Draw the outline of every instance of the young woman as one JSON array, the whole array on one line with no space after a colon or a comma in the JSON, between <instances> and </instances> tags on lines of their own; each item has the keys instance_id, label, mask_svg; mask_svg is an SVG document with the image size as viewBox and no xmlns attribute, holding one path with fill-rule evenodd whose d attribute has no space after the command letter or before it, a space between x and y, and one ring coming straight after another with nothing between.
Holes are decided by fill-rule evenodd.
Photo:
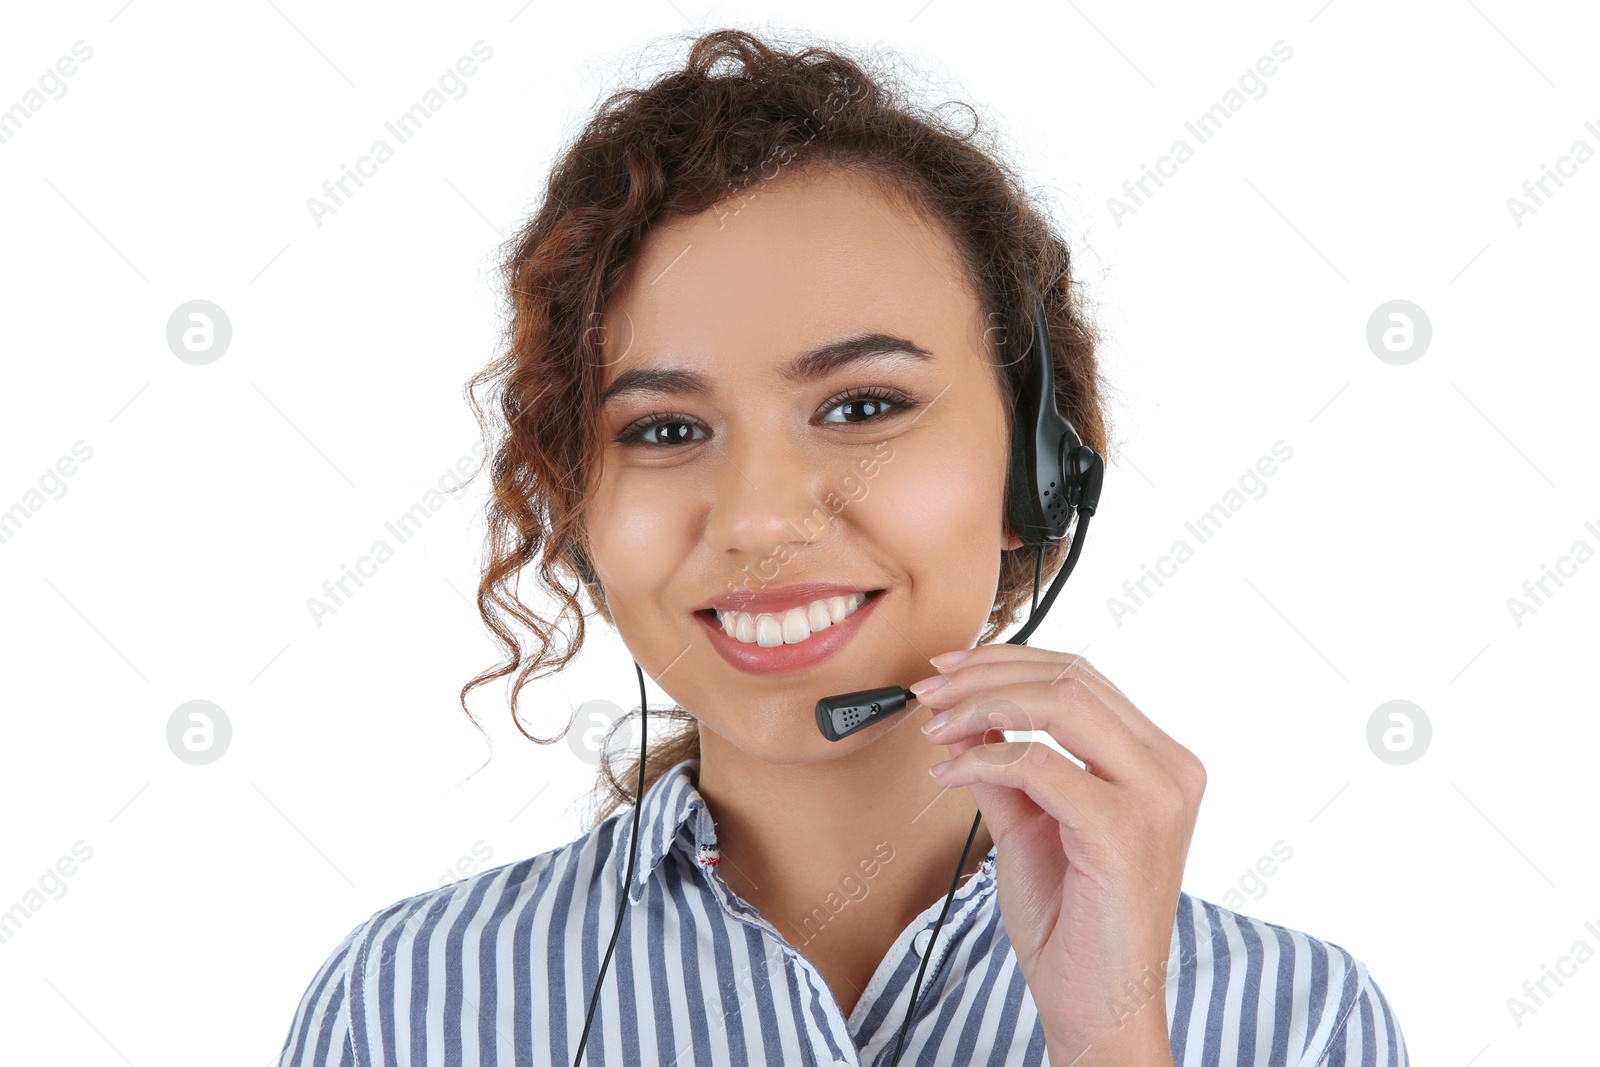
<instances>
[{"instance_id":1,"label":"young woman","mask_svg":"<svg viewBox=\"0 0 1600 1067\"><path fill-rule=\"evenodd\" d=\"M1094 343L1063 240L991 150L905 102L848 55L822 48L783 50L745 32L717 31L697 39L682 71L607 100L562 156L507 265L514 316L508 351L473 383L494 380L505 424L492 459L491 549L478 604L510 657L462 691L520 669L514 689L569 662L584 640L584 594L648 676L676 702L675 731L646 720L649 757L618 780L606 765L603 822L574 842L386 907L353 929L311 981L289 1033L281 1064L874 1064L1406 1064L1400 1027L1365 965L1341 947L1188 896L1180 884L1206 777L1200 762L1083 657L995 640L1067 560L1070 536L1035 552L1007 519L1011 442L1034 351L1028 309L1044 309L1057 405L1096 454L1107 450ZM909 709L829 741L814 715L819 698L887 685L919 694ZM516 576L536 560L538 579L577 626L569 643L516 598ZM1040 742L1006 741L999 729L1047 731L1076 761ZM527 662L502 610L533 631L539 646Z\"/></svg>"}]
</instances>

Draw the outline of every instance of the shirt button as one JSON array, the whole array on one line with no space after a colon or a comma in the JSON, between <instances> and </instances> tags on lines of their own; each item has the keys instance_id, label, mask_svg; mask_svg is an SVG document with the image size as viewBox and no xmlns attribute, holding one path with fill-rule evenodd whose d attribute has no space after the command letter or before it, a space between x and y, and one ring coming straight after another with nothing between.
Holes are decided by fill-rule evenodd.
<instances>
[{"instance_id":1,"label":"shirt button","mask_svg":"<svg viewBox=\"0 0 1600 1067\"><path fill-rule=\"evenodd\" d=\"M913 942L913 946L916 953L920 958L926 955L929 944L932 940L933 932L931 928L925 928L916 935Z\"/></svg>"}]
</instances>

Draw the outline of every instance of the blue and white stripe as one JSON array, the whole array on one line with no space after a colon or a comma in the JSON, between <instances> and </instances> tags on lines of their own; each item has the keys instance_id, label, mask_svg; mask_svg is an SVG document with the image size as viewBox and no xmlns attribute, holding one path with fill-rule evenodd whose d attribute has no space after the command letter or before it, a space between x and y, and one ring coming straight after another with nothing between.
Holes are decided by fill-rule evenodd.
<instances>
[{"instance_id":1,"label":"blue and white stripe","mask_svg":"<svg viewBox=\"0 0 1600 1067\"><path fill-rule=\"evenodd\" d=\"M395 903L349 931L306 988L288 1034L279 1067L495 1067L559 1067L571 1064L605 946L609 943L628 857L633 813L628 807L566 846ZM687 759L661 777L646 797L631 901L608 969L583 1060L592 1065L888 1065L924 946L943 904L942 896L900 934L847 1019L818 969L756 910L732 894L715 869L718 859L713 820L694 784L695 762ZM1179 899L1165 986L1174 1064L1404 1067L1409 1063L1397 1020L1363 963L1337 945L1236 913L1185 893ZM959 887L932 951L902 1065L1043 1065L1047 1057L1038 1015L998 912L993 848L978 871Z\"/></svg>"}]
</instances>

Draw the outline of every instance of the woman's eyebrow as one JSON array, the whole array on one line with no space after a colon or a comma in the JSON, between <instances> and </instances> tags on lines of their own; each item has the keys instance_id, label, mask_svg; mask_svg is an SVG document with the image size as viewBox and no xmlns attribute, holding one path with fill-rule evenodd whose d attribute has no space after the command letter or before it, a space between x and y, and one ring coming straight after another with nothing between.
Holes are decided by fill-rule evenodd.
<instances>
[{"instance_id":1,"label":"woman's eyebrow","mask_svg":"<svg viewBox=\"0 0 1600 1067\"><path fill-rule=\"evenodd\" d=\"M821 378L847 365L865 361L911 361L920 363L933 359L933 355L908 340L879 332L872 332L833 341L801 353L778 372L785 381L796 383ZM695 371L668 368L636 367L623 372L600 396L599 405L604 406L625 396L637 393L663 395L679 393L707 396L712 391L709 379Z\"/></svg>"}]
</instances>

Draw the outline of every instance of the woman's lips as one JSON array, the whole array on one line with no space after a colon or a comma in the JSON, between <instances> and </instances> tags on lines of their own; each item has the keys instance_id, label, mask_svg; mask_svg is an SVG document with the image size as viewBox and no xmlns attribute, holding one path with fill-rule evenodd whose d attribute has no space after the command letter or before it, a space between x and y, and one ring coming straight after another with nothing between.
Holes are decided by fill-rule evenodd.
<instances>
[{"instance_id":1,"label":"woman's lips","mask_svg":"<svg viewBox=\"0 0 1600 1067\"><path fill-rule=\"evenodd\" d=\"M875 590L865 594L866 600L847 618L809 636L802 642L771 647L743 643L725 633L715 611L711 609L692 613L705 629L714 647L729 665L747 673L763 675L783 673L809 668L832 656L847 644L886 594L888 590Z\"/></svg>"}]
</instances>

